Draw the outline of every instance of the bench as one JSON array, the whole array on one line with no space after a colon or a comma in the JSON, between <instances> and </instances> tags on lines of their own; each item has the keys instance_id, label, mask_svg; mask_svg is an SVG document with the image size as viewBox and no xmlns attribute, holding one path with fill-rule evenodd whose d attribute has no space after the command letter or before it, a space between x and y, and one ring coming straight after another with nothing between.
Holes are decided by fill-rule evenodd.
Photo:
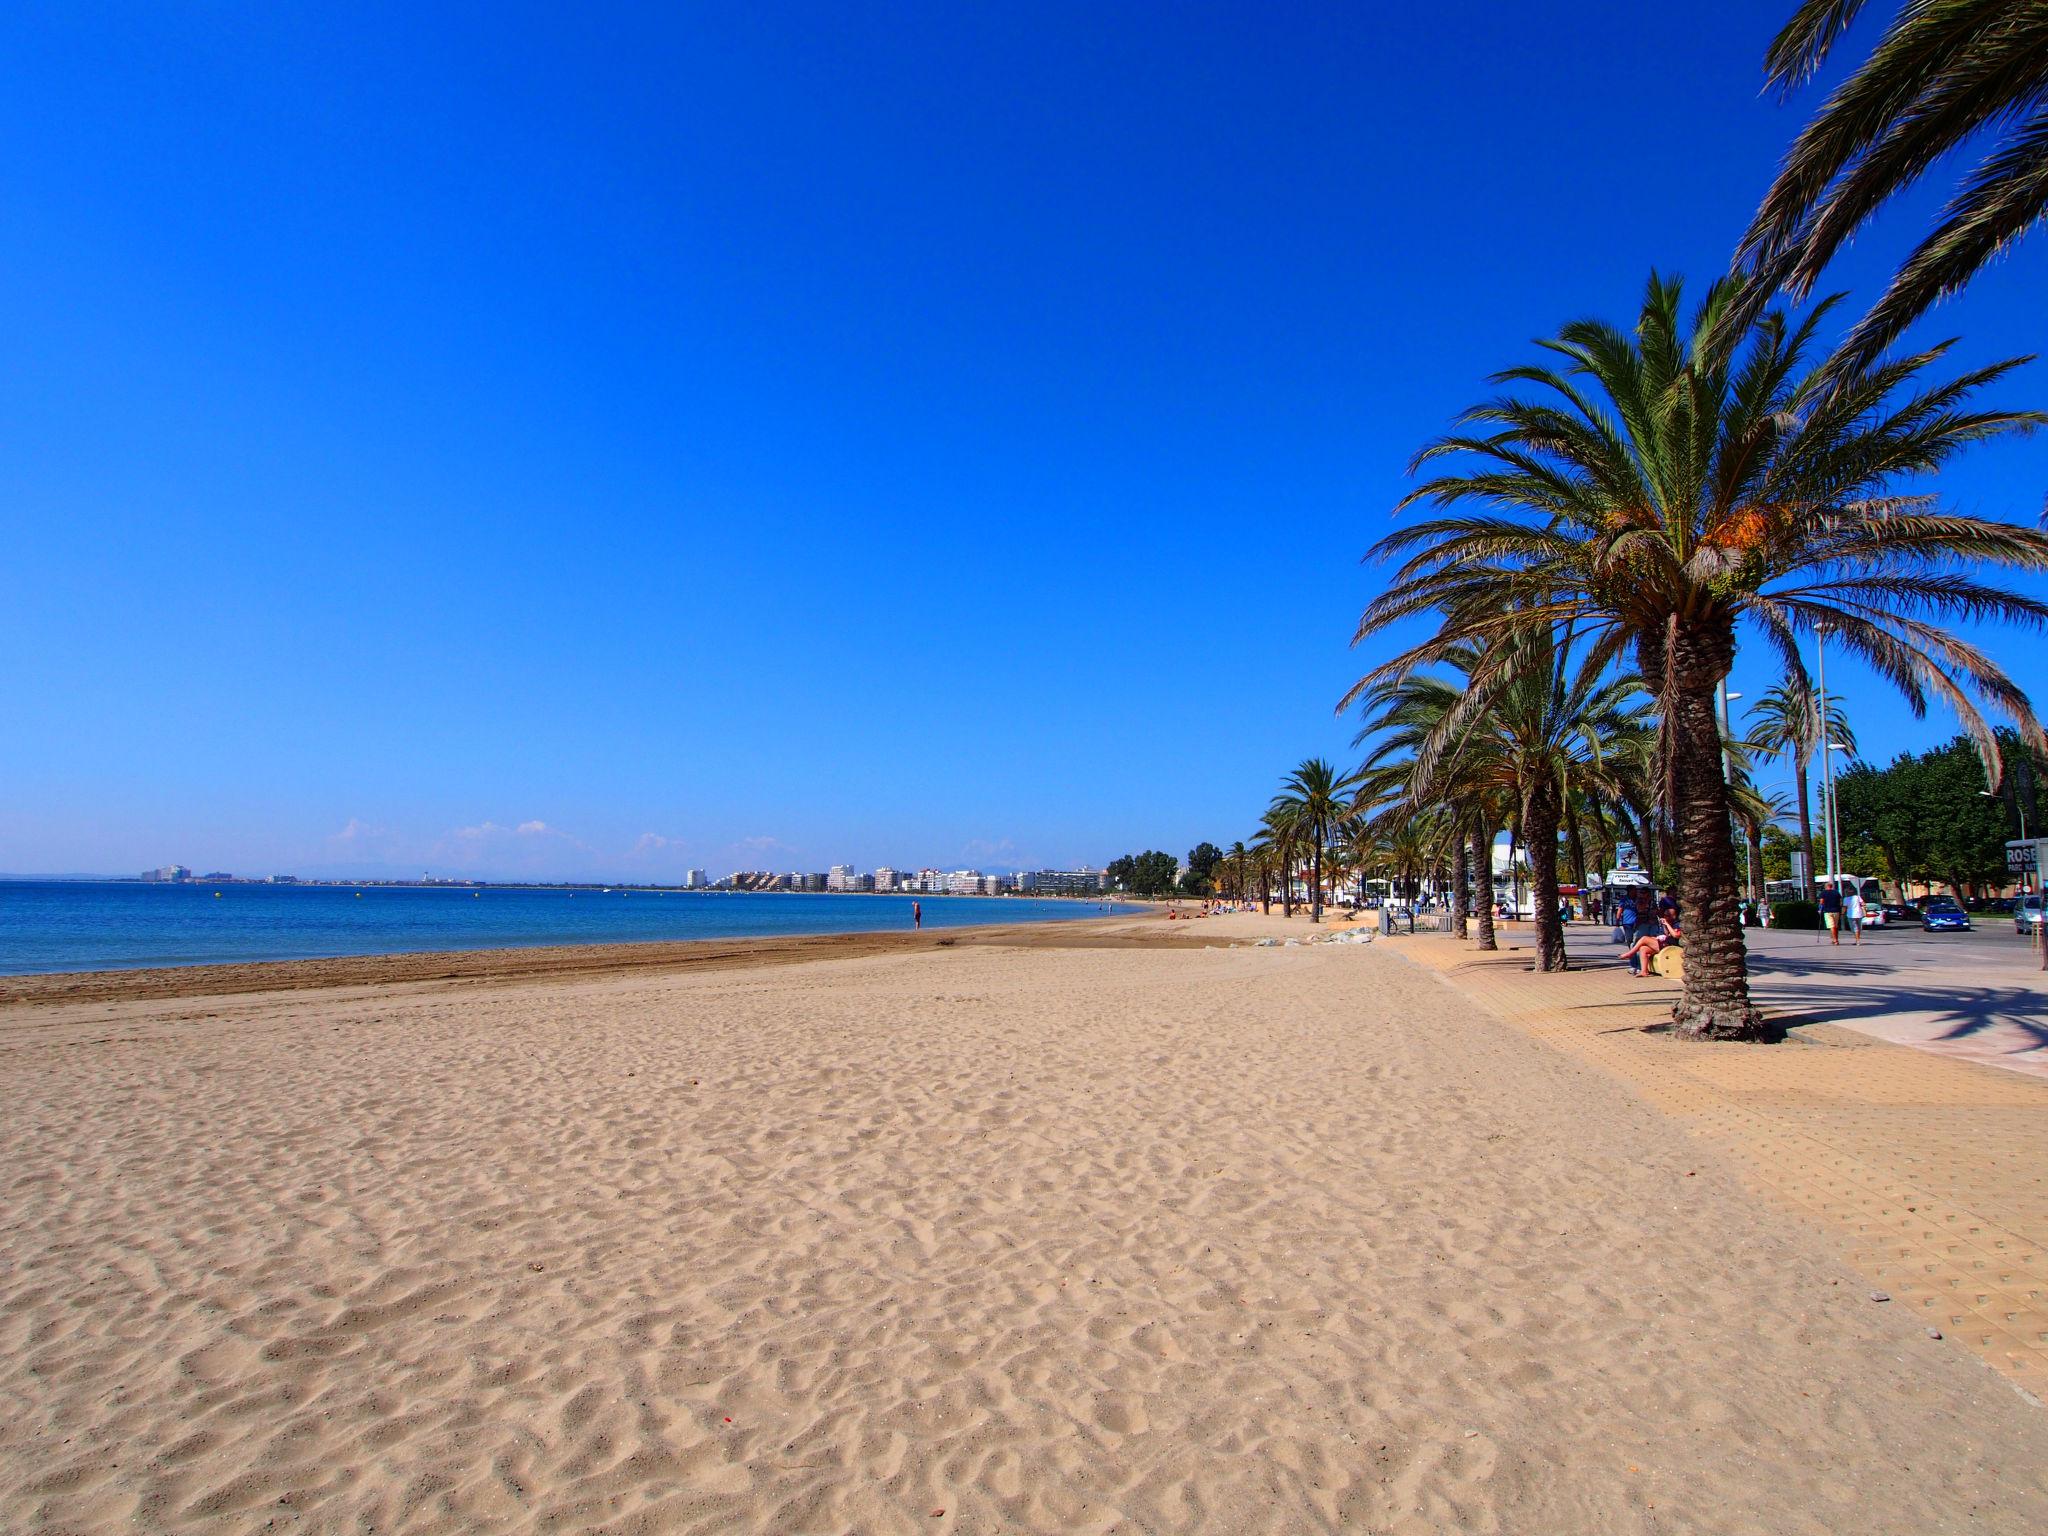
<instances>
[{"instance_id":1,"label":"bench","mask_svg":"<svg viewBox=\"0 0 2048 1536\"><path fill-rule=\"evenodd\" d=\"M1682 981L1684 976L1684 953L1682 947L1667 946L1648 958L1648 968L1651 973Z\"/></svg>"}]
</instances>

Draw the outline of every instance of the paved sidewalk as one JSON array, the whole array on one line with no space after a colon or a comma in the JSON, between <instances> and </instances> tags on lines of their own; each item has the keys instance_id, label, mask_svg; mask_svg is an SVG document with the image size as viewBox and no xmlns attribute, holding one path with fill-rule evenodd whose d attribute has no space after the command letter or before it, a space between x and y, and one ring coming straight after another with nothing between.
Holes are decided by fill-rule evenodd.
<instances>
[{"instance_id":1,"label":"paved sidewalk","mask_svg":"<svg viewBox=\"0 0 2048 1536\"><path fill-rule=\"evenodd\" d=\"M1649 1030L1667 1021L1676 982L1632 980L1614 964L1548 976L1534 974L1525 949L1481 956L1470 943L1426 934L1380 941L1379 945L1430 968L1509 1023L1631 1082L1648 1100L1728 1155L1764 1195L1838 1237L1848 1260L1880 1290L2038 1396L2048 1396L2048 1079L1898 1045L1828 1023L1803 1023L1774 1046L1685 1043ZM1502 936L1508 946L1528 943L1527 925L1507 925Z\"/></svg>"},{"instance_id":2,"label":"paved sidewalk","mask_svg":"<svg viewBox=\"0 0 2048 1536\"><path fill-rule=\"evenodd\" d=\"M2037 950L2012 932L2010 920L1986 915L1972 934L1925 934L1916 927L1867 932L1861 945L1828 946L1809 932L1748 930L1753 996L1787 1024L1812 1019L1838 1024L1903 1044L2048 1078L2048 976L2039 969Z\"/></svg>"}]
</instances>

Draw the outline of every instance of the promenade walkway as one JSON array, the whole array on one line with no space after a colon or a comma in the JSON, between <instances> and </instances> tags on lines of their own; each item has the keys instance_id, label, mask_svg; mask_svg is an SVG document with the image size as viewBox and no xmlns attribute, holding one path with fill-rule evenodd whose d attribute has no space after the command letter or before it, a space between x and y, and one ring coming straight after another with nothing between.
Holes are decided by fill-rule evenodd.
<instances>
[{"instance_id":1,"label":"promenade walkway","mask_svg":"<svg viewBox=\"0 0 2048 1536\"><path fill-rule=\"evenodd\" d=\"M1532 972L1527 924L1502 925L1503 951L1483 956L1469 943L1434 934L1383 940L1379 945L1423 965L1512 1025L1623 1079L1733 1162L1760 1193L1832 1234L1873 1290L1972 1351L2037 1397L2048 1397L2048 1078L1880 1039L1863 1027L1887 1024L1872 999L1890 990L1900 997L1899 1013L1941 1020L1955 1008L1932 976L1918 988L1868 975L1853 993L1835 990L1818 968L1844 963L1840 951L1800 961L1792 942L1770 944L1758 993L1792 1027L1784 1044L1765 1046L1684 1043L1660 1033L1678 984L1667 980L1633 981L1613 963L1603 930L1581 928L1572 937L1586 968L1548 977ZM1857 1030L1824 1020L1832 1004L1858 1023ZM1987 984L2025 989L2019 967ZM1846 964L1880 965L1874 945Z\"/></svg>"}]
</instances>

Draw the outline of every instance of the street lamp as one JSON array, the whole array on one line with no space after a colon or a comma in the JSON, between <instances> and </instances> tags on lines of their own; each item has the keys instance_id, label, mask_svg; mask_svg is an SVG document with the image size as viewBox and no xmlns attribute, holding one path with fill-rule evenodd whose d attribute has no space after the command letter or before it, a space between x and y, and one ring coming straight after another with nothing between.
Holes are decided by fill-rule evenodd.
<instances>
[{"instance_id":1,"label":"street lamp","mask_svg":"<svg viewBox=\"0 0 2048 1536\"><path fill-rule=\"evenodd\" d=\"M1838 885L1840 876L1839 831L1833 768L1833 752L1854 752L1849 744L1827 741L1824 755L1824 774L1825 822L1829 851L1829 885Z\"/></svg>"},{"instance_id":2,"label":"street lamp","mask_svg":"<svg viewBox=\"0 0 2048 1536\"><path fill-rule=\"evenodd\" d=\"M1744 697L1741 692L1728 690L1725 677L1717 686L1722 736L1722 766L1725 785L1729 777L1729 760L1727 741L1733 735L1729 704ZM1745 836L1742 840L1744 860L1744 893L1747 898L1755 891L1750 859L1749 841ZM1740 832L1735 825L1736 819L1731 812L1731 830Z\"/></svg>"},{"instance_id":3,"label":"street lamp","mask_svg":"<svg viewBox=\"0 0 2048 1536\"><path fill-rule=\"evenodd\" d=\"M1816 623L1816 658L1817 694L1815 723L1818 728L1817 734L1826 735L1828 717L1827 693L1825 679L1824 644L1827 625ZM1832 752L1823 750L1823 794L1828 806L1832 807ZM1829 830L1829 859L1831 884L1834 876L1833 866L1836 860L1834 836ZM1832 828L1831 808L1827 825Z\"/></svg>"}]
</instances>

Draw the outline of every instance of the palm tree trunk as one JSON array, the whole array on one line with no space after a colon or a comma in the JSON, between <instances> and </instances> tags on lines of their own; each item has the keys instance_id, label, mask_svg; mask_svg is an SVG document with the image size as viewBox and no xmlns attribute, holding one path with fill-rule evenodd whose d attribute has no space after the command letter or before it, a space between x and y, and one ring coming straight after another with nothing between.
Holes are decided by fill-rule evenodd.
<instances>
[{"instance_id":1,"label":"palm tree trunk","mask_svg":"<svg viewBox=\"0 0 2048 1536\"><path fill-rule=\"evenodd\" d=\"M1534 786L1525 800L1522 819L1532 879L1538 970L1544 972L1561 971L1567 968L1564 931L1559 912L1558 835L1561 805L1556 782L1547 780Z\"/></svg>"},{"instance_id":2,"label":"palm tree trunk","mask_svg":"<svg viewBox=\"0 0 2048 1536\"><path fill-rule=\"evenodd\" d=\"M1283 918L1291 918L1293 909L1292 880L1293 866L1291 849L1282 853L1280 872Z\"/></svg>"},{"instance_id":3,"label":"palm tree trunk","mask_svg":"<svg viewBox=\"0 0 2048 1536\"><path fill-rule=\"evenodd\" d=\"M1498 948L1495 927L1492 897L1491 864L1491 838L1483 827L1475 824L1471 833L1471 851L1476 889L1474 908L1477 924L1477 948L1482 951L1494 951Z\"/></svg>"},{"instance_id":4,"label":"palm tree trunk","mask_svg":"<svg viewBox=\"0 0 2048 1536\"><path fill-rule=\"evenodd\" d=\"M1809 900L1814 899L1817 889L1817 869L1810 811L1806 760L1802 757L1796 759L1797 802L1801 841L1806 861L1806 875L1803 894Z\"/></svg>"},{"instance_id":5,"label":"palm tree trunk","mask_svg":"<svg viewBox=\"0 0 2048 1536\"><path fill-rule=\"evenodd\" d=\"M1761 907L1764 897L1763 850L1760 822L1745 822L1745 830L1748 856L1749 886L1748 896Z\"/></svg>"},{"instance_id":6,"label":"palm tree trunk","mask_svg":"<svg viewBox=\"0 0 2048 1536\"><path fill-rule=\"evenodd\" d=\"M1580 890L1582 902L1587 885L1586 851L1577 809L1568 809L1565 821L1566 840L1572 864L1573 882Z\"/></svg>"},{"instance_id":7,"label":"palm tree trunk","mask_svg":"<svg viewBox=\"0 0 2048 1536\"><path fill-rule=\"evenodd\" d=\"M1269 915L1271 903L1271 870L1270 863L1262 862L1259 868L1260 892L1262 915Z\"/></svg>"},{"instance_id":8,"label":"palm tree trunk","mask_svg":"<svg viewBox=\"0 0 2048 1536\"><path fill-rule=\"evenodd\" d=\"M1320 827L1312 828L1311 869L1311 922L1320 924L1322 911L1322 869L1323 835Z\"/></svg>"},{"instance_id":9,"label":"palm tree trunk","mask_svg":"<svg viewBox=\"0 0 2048 1536\"><path fill-rule=\"evenodd\" d=\"M1673 1014L1675 1035L1689 1039L1763 1039L1766 1026L1749 999L1745 946L1741 925L1715 691L1718 680L1726 674L1733 655L1732 623L1674 623L1671 639L1671 691L1666 703L1673 747L1674 817L1686 905L1683 922L1685 971L1683 992Z\"/></svg>"},{"instance_id":10,"label":"palm tree trunk","mask_svg":"<svg viewBox=\"0 0 2048 1536\"><path fill-rule=\"evenodd\" d=\"M1461 940L1469 938L1468 919L1471 892L1467 852L1462 837L1454 837L1451 848L1452 871L1452 913L1455 937Z\"/></svg>"}]
</instances>

